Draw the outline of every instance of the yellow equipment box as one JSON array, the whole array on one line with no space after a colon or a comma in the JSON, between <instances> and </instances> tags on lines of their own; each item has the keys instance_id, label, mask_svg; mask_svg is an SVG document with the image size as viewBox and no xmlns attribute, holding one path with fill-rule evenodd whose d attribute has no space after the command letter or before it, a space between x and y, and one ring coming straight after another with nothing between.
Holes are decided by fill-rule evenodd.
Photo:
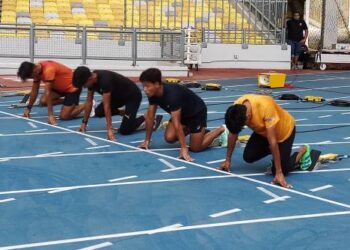
<instances>
[{"instance_id":1,"label":"yellow equipment box","mask_svg":"<svg viewBox=\"0 0 350 250\"><path fill-rule=\"evenodd\" d=\"M258 75L258 85L259 87L278 88L283 88L285 84L286 76L286 74L282 73L277 73L272 72L268 73L262 73Z\"/></svg>"}]
</instances>

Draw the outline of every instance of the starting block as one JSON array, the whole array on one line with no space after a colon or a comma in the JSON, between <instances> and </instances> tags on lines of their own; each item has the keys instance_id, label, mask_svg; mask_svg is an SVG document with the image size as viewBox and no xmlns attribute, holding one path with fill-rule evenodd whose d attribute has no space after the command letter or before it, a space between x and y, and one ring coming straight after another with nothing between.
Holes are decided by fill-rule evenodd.
<instances>
[{"instance_id":1,"label":"starting block","mask_svg":"<svg viewBox=\"0 0 350 250\"><path fill-rule=\"evenodd\" d=\"M181 80L176 78L166 78L165 81L166 83L173 84L177 84L181 82Z\"/></svg>"},{"instance_id":2,"label":"starting block","mask_svg":"<svg viewBox=\"0 0 350 250\"><path fill-rule=\"evenodd\" d=\"M220 91L222 87L220 84L216 83L207 83L202 85L202 90L213 91Z\"/></svg>"},{"instance_id":3,"label":"starting block","mask_svg":"<svg viewBox=\"0 0 350 250\"><path fill-rule=\"evenodd\" d=\"M271 72L269 73L262 73L258 75L258 87L277 88L284 88L286 79L286 74L280 73Z\"/></svg>"}]
</instances>

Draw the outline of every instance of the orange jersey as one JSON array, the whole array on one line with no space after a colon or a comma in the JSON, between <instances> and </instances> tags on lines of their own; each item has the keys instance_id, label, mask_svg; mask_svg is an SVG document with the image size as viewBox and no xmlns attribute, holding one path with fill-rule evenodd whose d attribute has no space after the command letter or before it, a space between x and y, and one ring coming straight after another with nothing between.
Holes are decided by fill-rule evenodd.
<instances>
[{"instance_id":1,"label":"orange jersey","mask_svg":"<svg viewBox=\"0 0 350 250\"><path fill-rule=\"evenodd\" d=\"M285 141L291 134L295 126L295 121L293 117L285 110L280 107L275 101L272 97L268 96L255 95L251 94L244 95L237 100L236 100L235 104L243 104L246 100L251 104L252 110L252 114L251 121L247 122L247 126L257 133L265 137L268 135L266 129L271 127L276 126L276 135L278 143Z\"/></svg>"},{"instance_id":2,"label":"orange jersey","mask_svg":"<svg viewBox=\"0 0 350 250\"><path fill-rule=\"evenodd\" d=\"M50 81L52 82L52 89L57 91L61 93L68 93L75 92L77 89L73 86L72 82L73 72L71 69L64 65L60 63L53 61L42 61L38 62L40 63L42 67L42 71L41 75L34 79L34 81L41 81L45 82Z\"/></svg>"}]
</instances>

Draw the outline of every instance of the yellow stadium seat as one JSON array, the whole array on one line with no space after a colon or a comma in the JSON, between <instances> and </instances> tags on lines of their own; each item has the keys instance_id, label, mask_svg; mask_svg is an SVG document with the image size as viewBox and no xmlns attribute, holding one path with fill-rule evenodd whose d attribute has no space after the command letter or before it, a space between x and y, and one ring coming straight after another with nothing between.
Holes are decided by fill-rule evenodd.
<instances>
[{"instance_id":1,"label":"yellow stadium seat","mask_svg":"<svg viewBox=\"0 0 350 250\"><path fill-rule=\"evenodd\" d=\"M80 14L74 14L73 17L75 20L87 19L87 18L86 14L82 14L78 13Z\"/></svg>"},{"instance_id":2,"label":"yellow stadium seat","mask_svg":"<svg viewBox=\"0 0 350 250\"><path fill-rule=\"evenodd\" d=\"M87 19L81 19L83 20L79 20L79 25L82 26L93 26L94 24L95 23L91 20Z\"/></svg>"},{"instance_id":3,"label":"yellow stadium seat","mask_svg":"<svg viewBox=\"0 0 350 250\"><path fill-rule=\"evenodd\" d=\"M63 23L61 19L49 19L47 22L48 25L62 25Z\"/></svg>"}]
</instances>

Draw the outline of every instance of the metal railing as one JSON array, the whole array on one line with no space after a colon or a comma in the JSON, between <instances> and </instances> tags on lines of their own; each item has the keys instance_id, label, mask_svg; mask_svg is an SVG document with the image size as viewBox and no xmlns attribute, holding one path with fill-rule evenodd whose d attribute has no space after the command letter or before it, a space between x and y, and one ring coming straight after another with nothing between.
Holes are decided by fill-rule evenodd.
<instances>
[{"instance_id":1,"label":"metal railing","mask_svg":"<svg viewBox=\"0 0 350 250\"><path fill-rule=\"evenodd\" d=\"M83 64L86 64L87 60L120 60L131 61L134 67L138 61L178 61L183 62L184 58L184 32L168 30L147 31L132 29L118 29L91 27L60 27L48 26L42 27L38 26L0 25L0 57L24 58L28 58L32 61L39 58L74 59L81 59Z\"/></svg>"}]
</instances>

